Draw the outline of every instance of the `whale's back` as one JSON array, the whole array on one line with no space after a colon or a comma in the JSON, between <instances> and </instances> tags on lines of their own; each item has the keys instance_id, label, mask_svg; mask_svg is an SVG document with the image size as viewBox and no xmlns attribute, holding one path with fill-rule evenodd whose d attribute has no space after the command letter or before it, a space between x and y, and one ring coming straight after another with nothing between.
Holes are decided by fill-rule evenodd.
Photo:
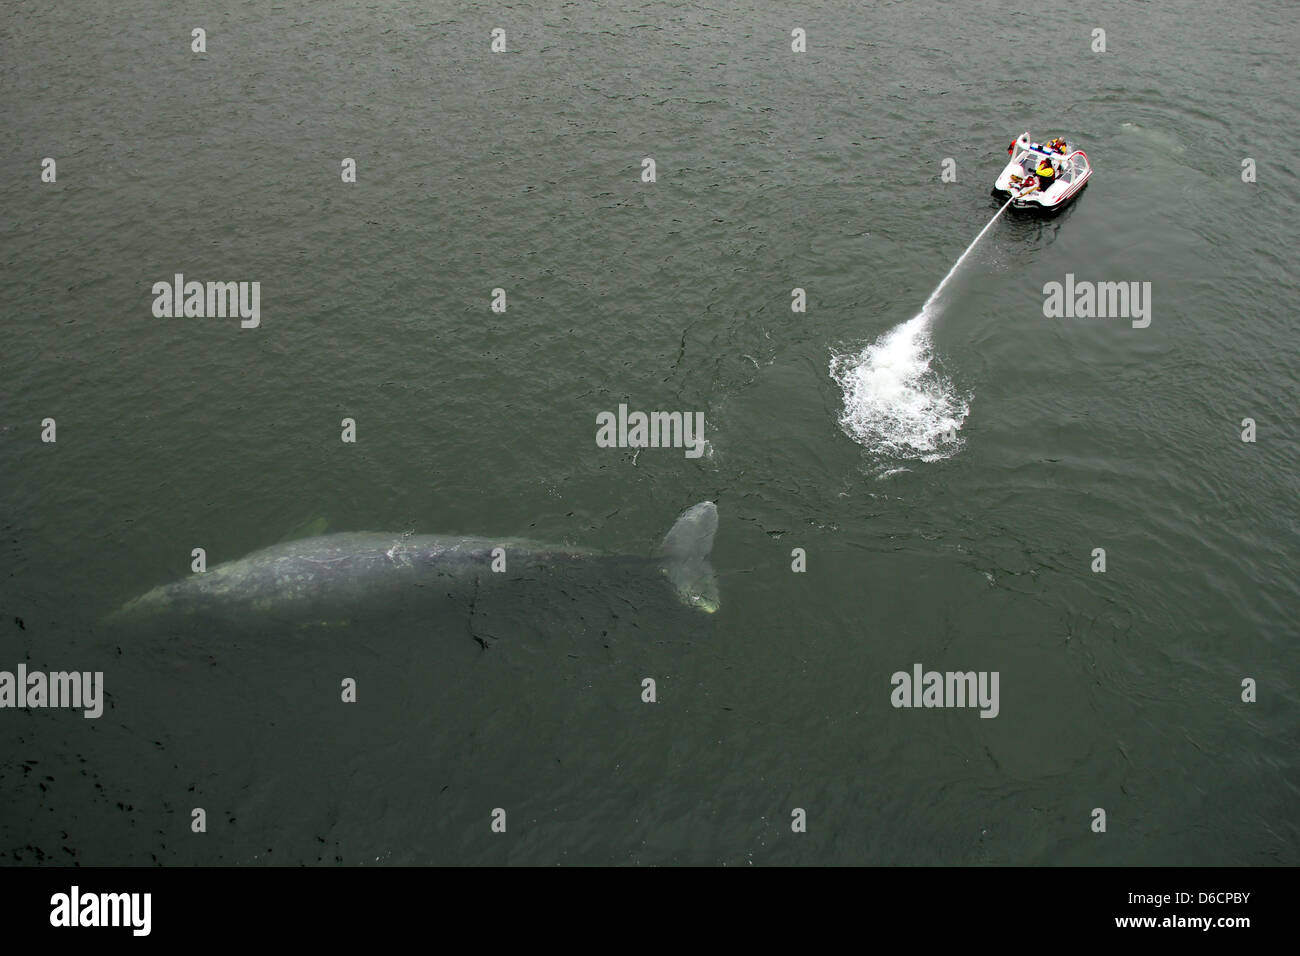
<instances>
[{"instance_id":1,"label":"whale's back","mask_svg":"<svg viewBox=\"0 0 1300 956\"><path fill-rule=\"evenodd\" d=\"M480 598L503 587L533 598L552 588L568 594L650 578L647 572L661 571L680 602L708 612L718 609L717 582L707 559L717 527L716 507L708 501L684 511L653 556L625 556L519 539L373 532L341 532L280 543L150 591L123 606L112 619L136 623L145 618L194 619L279 627L296 621L323 622L346 620L372 611L381 615L447 598L472 608Z\"/></svg>"}]
</instances>

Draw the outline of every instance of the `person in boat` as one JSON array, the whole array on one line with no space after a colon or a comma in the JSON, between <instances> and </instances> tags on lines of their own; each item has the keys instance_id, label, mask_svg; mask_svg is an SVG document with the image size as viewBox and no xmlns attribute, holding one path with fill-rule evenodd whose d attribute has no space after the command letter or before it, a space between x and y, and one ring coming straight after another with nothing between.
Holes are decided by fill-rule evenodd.
<instances>
[{"instance_id":1,"label":"person in boat","mask_svg":"<svg viewBox=\"0 0 1300 956\"><path fill-rule=\"evenodd\" d=\"M1057 181L1057 173L1054 160L1047 156L1042 156L1032 175L1026 177L1024 181L1028 186L1019 195L1024 196L1035 192L1044 193Z\"/></svg>"},{"instance_id":2,"label":"person in boat","mask_svg":"<svg viewBox=\"0 0 1300 956\"><path fill-rule=\"evenodd\" d=\"M1055 160L1049 157L1043 157L1035 171L1037 177L1039 182L1039 188L1041 192L1045 192L1056 182L1057 172Z\"/></svg>"},{"instance_id":3,"label":"person in boat","mask_svg":"<svg viewBox=\"0 0 1300 956\"><path fill-rule=\"evenodd\" d=\"M1060 154L1065 154L1068 148L1065 140L1060 136L1049 141L1046 145L1048 149Z\"/></svg>"}]
</instances>

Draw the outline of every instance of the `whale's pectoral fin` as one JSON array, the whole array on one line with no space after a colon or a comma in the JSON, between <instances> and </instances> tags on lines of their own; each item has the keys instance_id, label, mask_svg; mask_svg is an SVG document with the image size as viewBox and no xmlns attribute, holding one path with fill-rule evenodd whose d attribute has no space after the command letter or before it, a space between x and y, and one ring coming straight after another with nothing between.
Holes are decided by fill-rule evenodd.
<instances>
[{"instance_id":1,"label":"whale's pectoral fin","mask_svg":"<svg viewBox=\"0 0 1300 956\"><path fill-rule=\"evenodd\" d=\"M679 517L660 545L655 554L676 596L686 605L708 613L716 612L721 605L716 575L709 561L709 557L718 525L717 508L712 501L704 501L689 508Z\"/></svg>"}]
</instances>

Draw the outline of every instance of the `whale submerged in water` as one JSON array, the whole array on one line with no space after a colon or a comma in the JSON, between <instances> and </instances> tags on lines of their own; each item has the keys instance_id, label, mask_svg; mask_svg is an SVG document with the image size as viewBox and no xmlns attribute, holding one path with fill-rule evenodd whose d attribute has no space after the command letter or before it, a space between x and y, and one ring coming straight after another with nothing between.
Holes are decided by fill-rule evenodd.
<instances>
[{"instance_id":1,"label":"whale submerged in water","mask_svg":"<svg viewBox=\"0 0 1300 956\"><path fill-rule=\"evenodd\" d=\"M344 617L366 606L395 606L413 595L448 595L477 598L482 588L511 586L512 582L561 580L597 574L661 575L681 604L712 614L720 605L716 577L708 559L718 524L716 504L706 500L684 511L651 556L619 555L523 540L365 532L328 534L276 545L148 592L124 605L109 618L116 623L138 623L150 619L190 618L230 622L270 622Z\"/></svg>"}]
</instances>

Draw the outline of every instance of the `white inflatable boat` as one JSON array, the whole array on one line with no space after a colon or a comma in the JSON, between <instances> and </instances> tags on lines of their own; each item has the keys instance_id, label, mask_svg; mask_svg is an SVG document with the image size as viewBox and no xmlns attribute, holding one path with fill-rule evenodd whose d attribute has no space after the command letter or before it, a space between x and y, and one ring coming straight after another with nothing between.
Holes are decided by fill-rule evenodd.
<instances>
[{"instance_id":1,"label":"white inflatable boat","mask_svg":"<svg viewBox=\"0 0 1300 956\"><path fill-rule=\"evenodd\" d=\"M1010 159L995 181L993 192L998 195L1013 198L1012 207L1055 211L1061 209L1083 189L1091 175L1092 170L1086 153L1070 146L1060 139L1043 144L1033 141L1028 131L1020 135L1009 147ZM1052 181L1044 189L1036 171L1045 160L1057 171Z\"/></svg>"}]
</instances>

